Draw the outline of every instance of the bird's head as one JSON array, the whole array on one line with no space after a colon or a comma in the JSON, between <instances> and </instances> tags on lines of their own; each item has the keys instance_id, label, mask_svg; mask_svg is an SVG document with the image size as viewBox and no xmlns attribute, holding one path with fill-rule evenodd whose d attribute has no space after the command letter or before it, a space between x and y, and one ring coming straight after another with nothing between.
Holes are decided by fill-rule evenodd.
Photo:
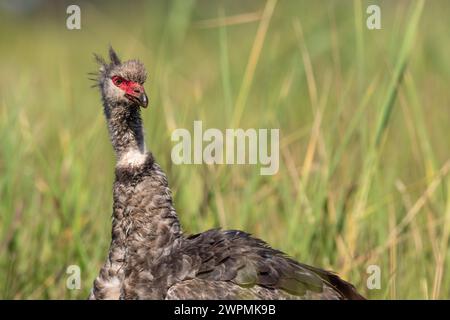
<instances>
[{"instance_id":1,"label":"bird's head","mask_svg":"<svg viewBox=\"0 0 450 320\"><path fill-rule=\"evenodd\" d=\"M121 62L118 56L111 46L110 48L109 53L110 63L106 62L102 57L95 55L95 57L100 66L99 71L95 80L101 89L103 97L110 105L124 105L129 106L134 105L146 108L148 104L148 98L145 92L143 85L146 79L146 71L144 66L139 60L130 60L123 62Z\"/></svg>"}]
</instances>

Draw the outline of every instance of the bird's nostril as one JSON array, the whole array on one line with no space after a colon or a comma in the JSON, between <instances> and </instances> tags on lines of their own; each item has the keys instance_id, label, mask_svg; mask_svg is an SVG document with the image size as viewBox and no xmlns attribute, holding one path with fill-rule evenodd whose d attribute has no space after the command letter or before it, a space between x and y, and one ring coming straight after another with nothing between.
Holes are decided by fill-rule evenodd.
<instances>
[{"instance_id":1,"label":"bird's nostril","mask_svg":"<svg viewBox=\"0 0 450 320\"><path fill-rule=\"evenodd\" d=\"M140 88L135 88L132 90L136 93L141 93L141 92Z\"/></svg>"}]
</instances>

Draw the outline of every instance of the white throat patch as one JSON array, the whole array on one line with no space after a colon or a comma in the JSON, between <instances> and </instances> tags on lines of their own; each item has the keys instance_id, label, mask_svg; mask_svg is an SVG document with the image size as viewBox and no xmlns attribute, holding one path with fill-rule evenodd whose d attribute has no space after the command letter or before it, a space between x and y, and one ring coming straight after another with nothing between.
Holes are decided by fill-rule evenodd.
<instances>
[{"instance_id":1,"label":"white throat patch","mask_svg":"<svg viewBox=\"0 0 450 320\"><path fill-rule=\"evenodd\" d=\"M130 150L122 155L119 160L117 164L118 167L136 167L142 165L145 161L147 157L146 154L138 150Z\"/></svg>"}]
</instances>

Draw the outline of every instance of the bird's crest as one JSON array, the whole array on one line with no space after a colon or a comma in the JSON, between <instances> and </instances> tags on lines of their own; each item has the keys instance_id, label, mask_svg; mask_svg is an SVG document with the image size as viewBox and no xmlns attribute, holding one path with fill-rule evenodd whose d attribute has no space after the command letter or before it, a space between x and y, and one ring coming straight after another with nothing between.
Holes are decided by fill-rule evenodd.
<instances>
[{"instance_id":1,"label":"bird's crest","mask_svg":"<svg viewBox=\"0 0 450 320\"><path fill-rule=\"evenodd\" d=\"M91 80L97 82L91 87L95 87L100 85L104 80L109 71L113 68L120 65L121 63L120 59L114 49L110 45L109 50L109 54L110 62L108 63L104 58L99 55L95 53L93 54L94 56L95 61L99 64L99 68L98 72L87 73L90 74L88 75L95 78L88 78Z\"/></svg>"},{"instance_id":2,"label":"bird's crest","mask_svg":"<svg viewBox=\"0 0 450 320\"><path fill-rule=\"evenodd\" d=\"M136 60L129 60L122 63L122 62L113 48L110 45L109 50L109 62L99 55L94 53L94 57L95 61L99 64L99 68L97 72L89 73L92 78L89 79L96 82L93 87L101 85L110 74L112 70L119 75L130 80L143 84L146 79L146 73L144 65L140 61Z\"/></svg>"},{"instance_id":3,"label":"bird's crest","mask_svg":"<svg viewBox=\"0 0 450 320\"><path fill-rule=\"evenodd\" d=\"M120 65L121 63L121 62L117 54L112 47L111 45L109 48L109 54L111 62L111 64L116 65Z\"/></svg>"}]
</instances>

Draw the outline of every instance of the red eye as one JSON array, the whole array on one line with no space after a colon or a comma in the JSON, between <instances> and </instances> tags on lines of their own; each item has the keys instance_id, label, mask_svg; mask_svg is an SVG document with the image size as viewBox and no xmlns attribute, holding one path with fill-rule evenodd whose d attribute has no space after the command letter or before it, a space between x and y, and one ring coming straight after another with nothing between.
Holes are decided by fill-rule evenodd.
<instances>
[{"instance_id":1,"label":"red eye","mask_svg":"<svg viewBox=\"0 0 450 320\"><path fill-rule=\"evenodd\" d=\"M116 76L115 75L112 79L113 83L117 86L121 85L124 81L125 80L120 77Z\"/></svg>"}]
</instances>

